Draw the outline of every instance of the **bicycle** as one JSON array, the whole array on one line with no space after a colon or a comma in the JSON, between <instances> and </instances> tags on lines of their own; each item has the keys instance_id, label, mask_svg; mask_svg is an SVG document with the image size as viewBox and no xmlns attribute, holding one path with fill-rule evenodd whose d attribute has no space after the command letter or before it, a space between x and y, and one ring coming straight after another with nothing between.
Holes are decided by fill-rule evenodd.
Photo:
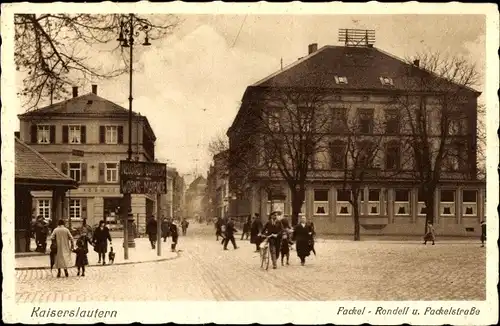
<instances>
[{"instance_id":1,"label":"bicycle","mask_svg":"<svg viewBox=\"0 0 500 326\"><path fill-rule=\"evenodd\" d=\"M269 266L269 262L271 254L271 250L268 239L272 237L277 237L277 235L273 234L270 235L265 237L264 239L259 246L260 250L261 266L261 268L265 268L265 270L268 270Z\"/></svg>"}]
</instances>

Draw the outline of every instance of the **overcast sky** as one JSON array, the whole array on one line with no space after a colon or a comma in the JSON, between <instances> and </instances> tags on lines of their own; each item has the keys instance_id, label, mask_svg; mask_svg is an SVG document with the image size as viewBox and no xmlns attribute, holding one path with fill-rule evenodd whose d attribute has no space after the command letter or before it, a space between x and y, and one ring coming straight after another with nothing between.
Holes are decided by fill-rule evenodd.
<instances>
[{"instance_id":1,"label":"overcast sky","mask_svg":"<svg viewBox=\"0 0 500 326\"><path fill-rule=\"evenodd\" d=\"M376 47L403 58L428 50L467 56L476 63L484 76L485 52L485 23L484 16L401 15L397 16L369 15L352 16L342 15L317 16L301 15L288 16L258 15L179 15L183 22L169 38L156 42L146 50L138 50L138 63L134 78L134 110L148 117L158 139L156 149L158 158L174 166L182 173L205 173L211 160L207 151L207 144L216 134L225 133L236 114L245 88L279 69L281 57L285 66L306 55L308 44L317 42L319 47L326 45L338 45L338 28L363 28L376 30ZM128 108L128 76L123 76L112 81L99 82L99 95ZM81 85L80 94L90 92L90 85ZM96 54L96 58L103 61L115 59Z\"/></svg>"}]
</instances>

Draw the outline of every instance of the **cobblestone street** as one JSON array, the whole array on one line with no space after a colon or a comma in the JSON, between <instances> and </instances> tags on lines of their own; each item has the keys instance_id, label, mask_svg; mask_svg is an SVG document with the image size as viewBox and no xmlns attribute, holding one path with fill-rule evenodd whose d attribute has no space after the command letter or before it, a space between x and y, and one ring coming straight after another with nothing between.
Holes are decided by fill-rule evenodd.
<instances>
[{"instance_id":1,"label":"cobblestone street","mask_svg":"<svg viewBox=\"0 0 500 326\"><path fill-rule=\"evenodd\" d=\"M71 269L69 278L55 278L55 271L45 270L16 270L16 301L20 303L29 302L79 301L202 300L232 301L237 300L409 300L485 300L485 282L486 278L485 251L476 241L469 240L437 242L435 246L429 245L425 246L418 241L376 241L318 240L316 245L317 257L311 256L304 267L300 266L295 250L291 252L290 266L279 266L277 270L261 271L258 254L253 252L254 247L247 241L238 241L239 249L224 251L213 235L213 227L192 223L187 236L180 238L178 247L181 251L178 258L166 261L150 262L128 265L114 265L102 267L89 267L85 277L77 277L75 268Z\"/></svg>"}]
</instances>

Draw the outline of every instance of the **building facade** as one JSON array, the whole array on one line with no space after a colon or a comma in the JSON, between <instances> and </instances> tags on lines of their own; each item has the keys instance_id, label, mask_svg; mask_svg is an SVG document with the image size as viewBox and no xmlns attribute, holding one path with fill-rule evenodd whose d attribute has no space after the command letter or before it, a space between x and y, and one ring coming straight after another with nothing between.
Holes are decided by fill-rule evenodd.
<instances>
[{"instance_id":1,"label":"building facade","mask_svg":"<svg viewBox=\"0 0 500 326\"><path fill-rule=\"evenodd\" d=\"M100 220L104 220L113 227L121 225L120 216L121 196L119 182L119 161L127 159L128 140L128 110L97 95L97 85L93 85L90 93L78 97L78 88L73 86L73 98L19 115L20 125L20 139L26 142L65 174L79 183L78 189L68 191L65 203L70 220L73 226L79 225L84 217L90 225L97 224ZM147 118L134 112L132 123L132 138L133 160L154 162L156 137ZM154 214L156 198L148 195L132 195L132 210L138 227L142 227L145 223L147 215ZM32 192L35 207L38 212L46 217L51 218L52 198L48 192Z\"/></svg>"},{"instance_id":2,"label":"building facade","mask_svg":"<svg viewBox=\"0 0 500 326\"><path fill-rule=\"evenodd\" d=\"M162 195L161 204L161 217L174 218L182 218L182 213L181 208L184 202L184 197L185 187L183 178L179 174L175 168L167 167L167 194Z\"/></svg>"},{"instance_id":3,"label":"building facade","mask_svg":"<svg viewBox=\"0 0 500 326\"><path fill-rule=\"evenodd\" d=\"M186 214L185 218L191 218L198 219L206 217L206 204L204 201L206 198L205 193L206 195L207 180L201 176L198 176L195 180L191 182L191 183L186 191L185 198L185 210Z\"/></svg>"},{"instance_id":4,"label":"building facade","mask_svg":"<svg viewBox=\"0 0 500 326\"><path fill-rule=\"evenodd\" d=\"M228 217L229 211L229 203L231 199L229 193L229 172L227 166L227 159L228 151L225 151L213 156L213 165L211 165L207 174L207 194L208 210L210 213L210 217L224 218Z\"/></svg>"},{"instance_id":5,"label":"building facade","mask_svg":"<svg viewBox=\"0 0 500 326\"><path fill-rule=\"evenodd\" d=\"M322 98L321 106L326 112L325 120L333 124L323 147L328 149L315 153L315 158L306 178L305 198L300 214L313 220L319 233L348 234L353 232L353 208L349 202L350 194L344 190L345 174L343 156L346 144L346 133L342 131L344 121L356 121L358 131L364 133L368 139L375 134L373 125L383 120L385 143L369 169L374 171L363 183L360 201L360 212L361 232L365 234L422 234L425 226L426 209L419 183L411 172L414 168L408 152L399 145L408 128L400 119L400 114L393 104L396 98L407 95L401 84L402 75L414 69L403 61L372 46L360 47L326 46L318 50L316 44L310 44L308 55L282 70L248 87L244 95L240 109L228 133L230 149L236 152L245 139L255 136L256 147L266 147L259 134L252 135L253 117L277 109L261 94L272 91L320 89L328 94ZM447 157L438 188L434 194L434 222L438 234L453 235L477 235L481 233L480 223L485 217L485 182L476 178L476 141L477 99L480 93L470 89L463 89L463 109L467 114L467 118L454 137L460 140L456 155ZM254 172L244 184L235 185L232 193L240 192L239 202L244 201L251 214L258 213L265 217L273 210L282 211L286 217L291 215L291 191L279 173L270 173L261 169ZM438 92L427 91L426 96L429 108L437 107ZM430 133L439 127L433 123L439 119L432 108L428 113ZM267 121L271 131L275 119ZM461 160L455 159L464 155L468 158Z\"/></svg>"}]
</instances>

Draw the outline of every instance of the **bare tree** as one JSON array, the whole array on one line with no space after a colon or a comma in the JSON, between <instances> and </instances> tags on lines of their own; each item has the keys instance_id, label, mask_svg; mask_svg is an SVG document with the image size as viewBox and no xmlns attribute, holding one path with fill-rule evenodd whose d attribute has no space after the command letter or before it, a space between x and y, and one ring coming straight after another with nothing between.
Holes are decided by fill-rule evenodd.
<instances>
[{"instance_id":1,"label":"bare tree","mask_svg":"<svg viewBox=\"0 0 500 326\"><path fill-rule=\"evenodd\" d=\"M476 167L477 139L476 131L477 125L477 97L481 94L472 88L477 83L479 75L474 65L459 57L448 57L435 53L426 53L417 56L408 62L408 70L401 76L403 91L394 99L394 107L401 113L402 131L406 149L410 152L413 168L412 175L420 184L420 191L425 201L426 209L426 222L434 222L434 194L440 182L445 179L477 179Z\"/></svg>"},{"instance_id":2,"label":"bare tree","mask_svg":"<svg viewBox=\"0 0 500 326\"><path fill-rule=\"evenodd\" d=\"M99 64L102 60L90 60L99 53L94 49L98 45L104 45L114 41L117 45L109 50L116 50L121 49L116 41L123 19L123 15L117 14L98 15L94 14L48 14L18 14L14 15L15 35L15 59L16 69L24 75L22 92L17 93L25 99L25 105L30 109L36 107L42 98L47 97L59 99L67 93L65 85L74 85L77 80L96 78L108 78L115 77L127 71L124 65L119 62L117 66L106 68ZM146 26L151 40L162 38L171 33L178 23L176 17L168 15L143 17L135 16L140 26ZM126 59L122 52L122 59Z\"/></svg>"}]
</instances>

